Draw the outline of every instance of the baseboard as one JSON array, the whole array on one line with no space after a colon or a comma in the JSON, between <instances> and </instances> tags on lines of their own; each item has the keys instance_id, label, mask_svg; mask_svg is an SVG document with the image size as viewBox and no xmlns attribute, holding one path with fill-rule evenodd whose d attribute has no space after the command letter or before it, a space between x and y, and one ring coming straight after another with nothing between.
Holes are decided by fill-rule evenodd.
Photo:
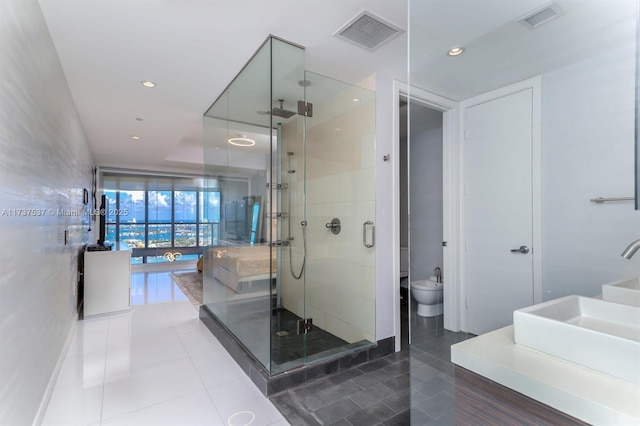
<instances>
[{"instance_id":1,"label":"baseboard","mask_svg":"<svg viewBox=\"0 0 640 426\"><path fill-rule=\"evenodd\" d=\"M74 317L72 325L59 356L44 393L39 407L32 425L37 426L41 425L60 373L65 359L77 328L78 320Z\"/></svg>"},{"instance_id":2,"label":"baseboard","mask_svg":"<svg viewBox=\"0 0 640 426\"><path fill-rule=\"evenodd\" d=\"M335 356L272 375L268 373L262 365L209 309L206 305L201 305L199 313L200 319L227 351L261 392L267 397L305 383L331 374L340 372L359 364L379 358L394 352L395 338L391 337L381 340L366 348L346 353L339 353Z\"/></svg>"}]
</instances>

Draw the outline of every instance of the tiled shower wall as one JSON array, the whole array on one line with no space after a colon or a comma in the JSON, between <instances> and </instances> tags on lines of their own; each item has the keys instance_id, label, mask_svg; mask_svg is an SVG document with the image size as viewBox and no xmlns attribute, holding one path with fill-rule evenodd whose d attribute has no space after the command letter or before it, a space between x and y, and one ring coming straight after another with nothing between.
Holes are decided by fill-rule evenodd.
<instances>
[{"instance_id":1,"label":"tiled shower wall","mask_svg":"<svg viewBox=\"0 0 640 426\"><path fill-rule=\"evenodd\" d=\"M82 215L83 188L91 189L91 155L64 75L37 0L1 0L0 5L0 124L0 250L2 254L0 275L0 425L30 425L34 420L59 357L75 321L77 254L82 243L89 241L89 218ZM68 234L65 245L65 230Z\"/></svg>"},{"instance_id":2,"label":"tiled shower wall","mask_svg":"<svg viewBox=\"0 0 640 426\"><path fill-rule=\"evenodd\" d=\"M346 91L325 104L314 105L314 119L308 121L306 155L306 199L303 195L303 169L302 127L300 121L287 124L283 130L284 152L294 152L293 156L284 160L283 169L296 169L294 180L288 191L282 193L284 209L288 208L286 197L293 196L290 215L293 252L293 270L298 273L302 264L302 233L300 225L305 199L307 204L307 233L306 282L293 280L289 268L288 248L282 250L282 302L284 307L300 316L311 317L315 325L349 342L364 340L375 341L375 249L364 248L362 241L363 223L368 220L375 221L375 102L373 98L355 108L341 110L341 106L353 103L352 98L363 96ZM336 236L324 226L336 216L342 223L342 231ZM283 229L283 239L288 235Z\"/></svg>"}]
</instances>

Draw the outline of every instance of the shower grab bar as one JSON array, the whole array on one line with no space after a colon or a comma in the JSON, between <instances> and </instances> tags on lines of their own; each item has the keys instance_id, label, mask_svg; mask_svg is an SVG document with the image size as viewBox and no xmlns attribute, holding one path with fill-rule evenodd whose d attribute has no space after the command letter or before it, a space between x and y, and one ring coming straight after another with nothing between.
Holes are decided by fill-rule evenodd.
<instances>
[{"instance_id":1,"label":"shower grab bar","mask_svg":"<svg viewBox=\"0 0 640 426\"><path fill-rule=\"evenodd\" d=\"M373 222L371 221L365 221L363 224L363 245L367 248L371 248L375 246L375 226ZM371 233L372 239L371 244L367 244L367 226L371 226Z\"/></svg>"},{"instance_id":2,"label":"shower grab bar","mask_svg":"<svg viewBox=\"0 0 640 426\"><path fill-rule=\"evenodd\" d=\"M610 202L631 201L635 201L635 197L613 197L609 198L597 197L589 200L594 203L601 204L606 202Z\"/></svg>"}]
</instances>

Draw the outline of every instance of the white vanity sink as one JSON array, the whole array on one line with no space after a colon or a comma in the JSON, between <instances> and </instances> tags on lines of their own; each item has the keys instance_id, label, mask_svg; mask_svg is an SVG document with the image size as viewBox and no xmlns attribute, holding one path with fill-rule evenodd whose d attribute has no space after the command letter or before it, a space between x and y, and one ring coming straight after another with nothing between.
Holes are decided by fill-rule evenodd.
<instances>
[{"instance_id":1,"label":"white vanity sink","mask_svg":"<svg viewBox=\"0 0 640 426\"><path fill-rule=\"evenodd\" d=\"M517 344L555 356L611 375L636 384L640 384L640 308L601 300L578 296L568 296L514 311L514 337Z\"/></svg>"},{"instance_id":2,"label":"white vanity sink","mask_svg":"<svg viewBox=\"0 0 640 426\"><path fill-rule=\"evenodd\" d=\"M609 283L602 286L602 299L608 301L635 306L640 306L640 277L637 278Z\"/></svg>"}]
</instances>

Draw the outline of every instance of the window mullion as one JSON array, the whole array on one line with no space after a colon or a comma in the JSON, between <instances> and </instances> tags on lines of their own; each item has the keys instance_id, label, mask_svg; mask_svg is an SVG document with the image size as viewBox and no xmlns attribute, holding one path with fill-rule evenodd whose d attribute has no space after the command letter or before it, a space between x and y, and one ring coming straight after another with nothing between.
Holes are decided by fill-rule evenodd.
<instances>
[{"instance_id":1,"label":"window mullion","mask_svg":"<svg viewBox=\"0 0 640 426\"><path fill-rule=\"evenodd\" d=\"M174 248L175 246L175 191L173 188L171 191L171 247Z\"/></svg>"},{"instance_id":2,"label":"window mullion","mask_svg":"<svg viewBox=\"0 0 640 426\"><path fill-rule=\"evenodd\" d=\"M144 240L144 244L145 248L149 248L149 194L148 183L145 183L145 203L144 201L145 211ZM147 263L147 256L143 256L143 263Z\"/></svg>"},{"instance_id":3,"label":"window mullion","mask_svg":"<svg viewBox=\"0 0 640 426\"><path fill-rule=\"evenodd\" d=\"M195 219L196 225L196 247L200 247L200 219L201 221L200 212L200 196L201 192L197 187L196 192L196 212L195 210L196 216L196 221Z\"/></svg>"}]
</instances>

